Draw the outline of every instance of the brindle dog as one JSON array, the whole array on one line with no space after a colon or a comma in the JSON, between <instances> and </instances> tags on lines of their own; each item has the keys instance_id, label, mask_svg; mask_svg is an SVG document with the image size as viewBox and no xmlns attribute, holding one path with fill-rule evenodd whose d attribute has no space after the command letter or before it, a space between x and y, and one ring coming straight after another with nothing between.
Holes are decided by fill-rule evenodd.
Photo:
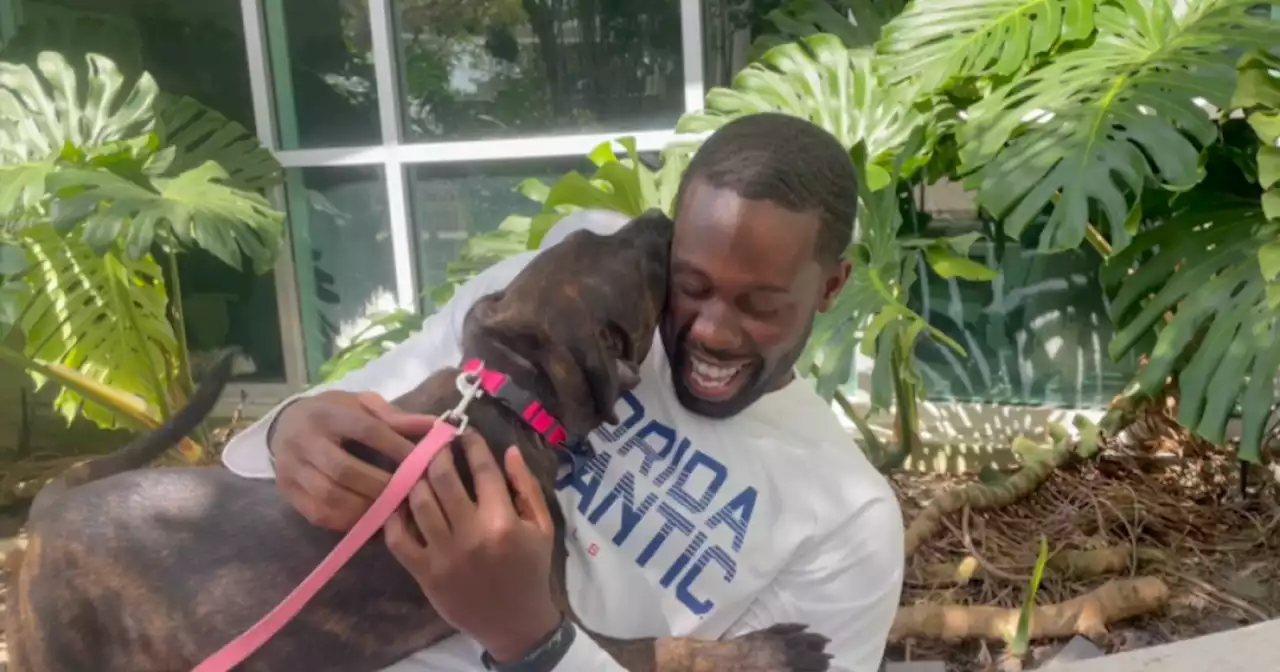
<instances>
[{"instance_id":1,"label":"brindle dog","mask_svg":"<svg viewBox=\"0 0 1280 672\"><path fill-rule=\"evenodd\" d=\"M185 672L257 621L286 596L337 543L341 535L310 525L280 495L272 482L243 478L219 468L141 469L197 424L209 411L230 371L227 358L194 396L191 404L161 429L110 457L75 468L39 495L29 522L29 542L10 589L8 637L13 672ZM505 290L480 299L464 318L464 362L476 356L539 398L570 432L583 436L604 421L618 422L612 410L622 391L636 385L638 366L648 354L665 300L672 221L652 210L608 237L581 230L536 257ZM245 662L242 670L376 671L455 633L435 612L409 574L378 539L366 545L279 634ZM670 638L624 640L599 635L574 621L631 672L774 671L827 669L826 638L787 623L723 642ZM558 459L554 450L513 411L483 396L467 408L470 424L495 451L516 444L540 480L557 529L552 583L560 607L573 619L565 591L564 519L552 489ZM459 402L458 369L449 366L394 402L405 410L439 416ZM456 442L452 449L468 492L475 497L465 460ZM376 459L369 448L352 446L363 458Z\"/></svg>"}]
</instances>

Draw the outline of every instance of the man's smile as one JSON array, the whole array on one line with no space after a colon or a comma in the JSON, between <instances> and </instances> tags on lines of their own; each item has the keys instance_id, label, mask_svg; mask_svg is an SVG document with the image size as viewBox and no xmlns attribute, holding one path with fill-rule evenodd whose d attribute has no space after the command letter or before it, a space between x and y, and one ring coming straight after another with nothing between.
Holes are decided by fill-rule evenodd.
<instances>
[{"instance_id":1,"label":"man's smile","mask_svg":"<svg viewBox=\"0 0 1280 672\"><path fill-rule=\"evenodd\" d=\"M696 396L708 401L720 401L731 398L738 392L749 379L753 360L722 361L686 348L681 368L681 372L690 391Z\"/></svg>"}]
</instances>

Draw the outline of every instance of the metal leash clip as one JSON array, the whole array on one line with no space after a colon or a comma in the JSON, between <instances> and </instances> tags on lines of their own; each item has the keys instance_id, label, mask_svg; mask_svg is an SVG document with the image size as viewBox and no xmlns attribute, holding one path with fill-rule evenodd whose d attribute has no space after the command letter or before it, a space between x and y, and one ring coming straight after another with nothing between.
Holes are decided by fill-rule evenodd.
<instances>
[{"instance_id":1,"label":"metal leash clip","mask_svg":"<svg viewBox=\"0 0 1280 672\"><path fill-rule=\"evenodd\" d=\"M447 422L452 422L456 427L459 434L467 428L469 421L466 410L471 402L483 396L481 370L460 373L456 380L457 389L462 394L462 398L454 408L446 412L440 419Z\"/></svg>"}]
</instances>

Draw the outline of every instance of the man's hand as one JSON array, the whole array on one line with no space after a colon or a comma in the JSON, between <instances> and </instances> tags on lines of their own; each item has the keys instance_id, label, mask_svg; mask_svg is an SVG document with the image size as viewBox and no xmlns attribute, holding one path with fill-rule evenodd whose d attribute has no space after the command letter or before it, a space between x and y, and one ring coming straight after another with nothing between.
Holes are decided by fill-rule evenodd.
<instances>
[{"instance_id":1,"label":"man's hand","mask_svg":"<svg viewBox=\"0 0 1280 672\"><path fill-rule=\"evenodd\" d=\"M508 493L507 483L484 439L471 429L460 436L475 483L476 502L469 498L458 476L451 451L443 450L428 469L426 481L418 483L408 496L412 517L401 508L385 523L386 544L401 563L412 573L430 602L450 625L476 639L497 662L513 662L528 654L561 623L561 615L550 597L550 570L554 528L539 485L516 448L508 448L504 462L517 494L514 502Z\"/></svg>"},{"instance_id":2,"label":"man's hand","mask_svg":"<svg viewBox=\"0 0 1280 672\"><path fill-rule=\"evenodd\" d=\"M390 481L392 475L353 456L340 446L345 441L356 441L400 462L413 450L415 444L404 436L419 437L428 432L433 422L432 417L410 414L395 408L377 394L328 391L292 403L277 417L269 448L274 457L276 482L288 501L312 524L340 532L348 531L367 510Z\"/></svg>"}]
</instances>

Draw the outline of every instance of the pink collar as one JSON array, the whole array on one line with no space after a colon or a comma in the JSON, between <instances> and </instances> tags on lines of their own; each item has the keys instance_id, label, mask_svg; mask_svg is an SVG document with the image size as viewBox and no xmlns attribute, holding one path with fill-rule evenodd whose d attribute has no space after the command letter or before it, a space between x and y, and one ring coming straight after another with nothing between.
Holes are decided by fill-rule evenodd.
<instances>
[{"instance_id":1,"label":"pink collar","mask_svg":"<svg viewBox=\"0 0 1280 672\"><path fill-rule=\"evenodd\" d=\"M556 449L568 454L570 458L590 457L591 449L584 437L570 434L560 421L554 417L532 393L516 385L506 374L485 367L482 361L478 358L467 361L463 367L464 372L471 374L479 372L481 388L485 393L516 413Z\"/></svg>"}]
</instances>

